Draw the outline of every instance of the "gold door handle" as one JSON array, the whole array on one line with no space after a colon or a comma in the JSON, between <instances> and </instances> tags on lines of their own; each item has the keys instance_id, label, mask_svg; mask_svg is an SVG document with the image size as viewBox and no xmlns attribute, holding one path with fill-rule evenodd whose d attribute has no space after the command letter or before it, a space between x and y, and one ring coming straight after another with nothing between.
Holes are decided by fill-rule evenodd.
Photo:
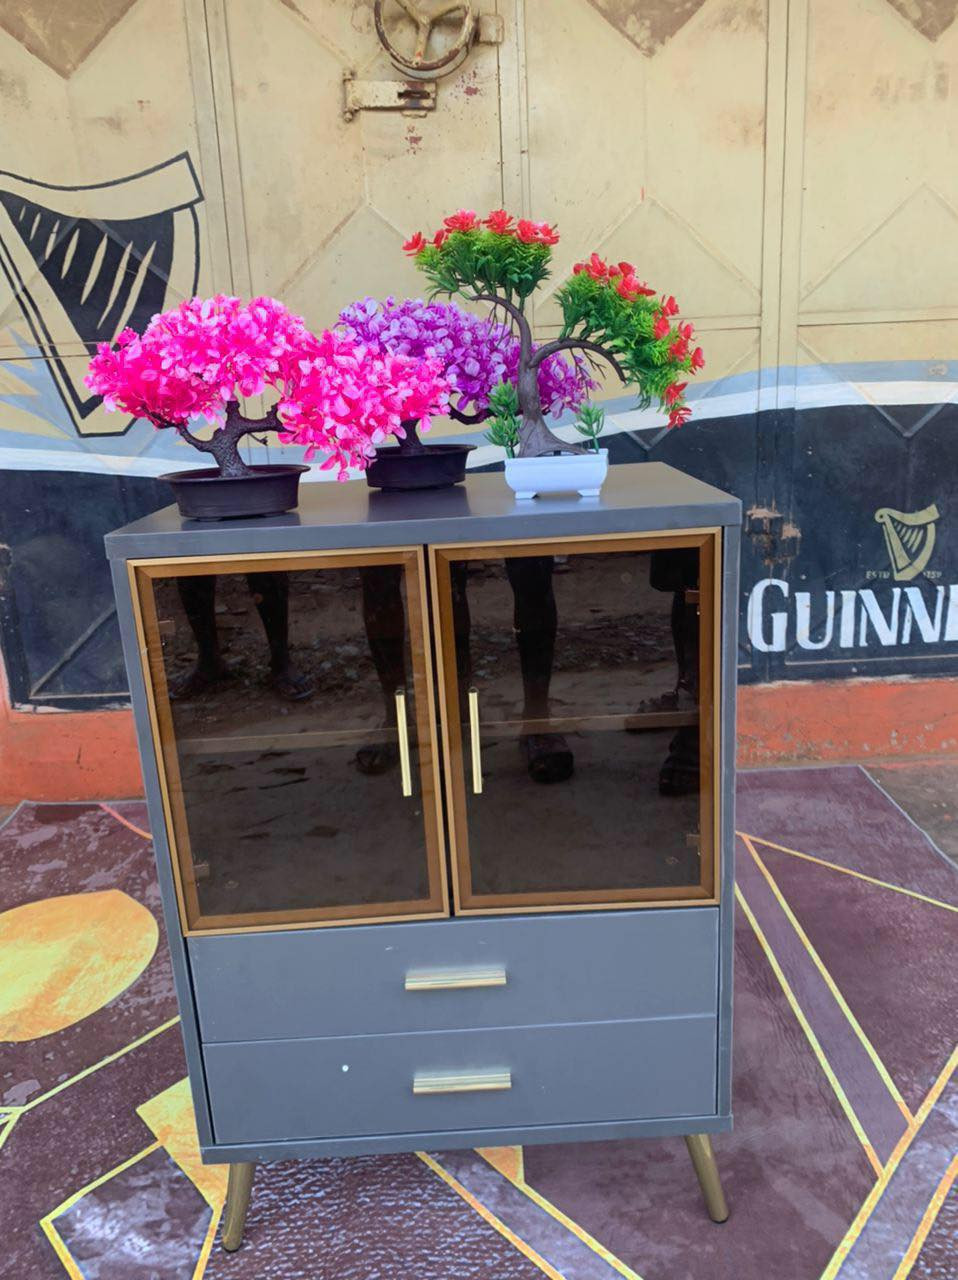
<instances>
[{"instance_id":1,"label":"gold door handle","mask_svg":"<svg viewBox=\"0 0 958 1280\"><path fill-rule=\"evenodd\" d=\"M412 970L406 973L404 982L405 990L410 991L445 990L505 986L508 981L505 966L475 966L458 969L434 969Z\"/></svg>"},{"instance_id":2,"label":"gold door handle","mask_svg":"<svg viewBox=\"0 0 958 1280\"><path fill-rule=\"evenodd\" d=\"M473 788L474 794L482 794L483 784L481 766L481 750L479 716L478 691L475 687L468 691L469 714L470 722L471 757Z\"/></svg>"},{"instance_id":3,"label":"gold door handle","mask_svg":"<svg viewBox=\"0 0 958 1280\"><path fill-rule=\"evenodd\" d=\"M395 694L400 761L402 793L404 797L411 797L412 791L410 753L406 707L406 697L404 689L397 689Z\"/></svg>"},{"instance_id":4,"label":"gold door handle","mask_svg":"<svg viewBox=\"0 0 958 1280\"><path fill-rule=\"evenodd\" d=\"M441 1072L416 1072L413 1081L413 1094L420 1095L471 1092L500 1091L510 1090L512 1086L511 1071L496 1069L490 1070L457 1073Z\"/></svg>"}]
</instances>

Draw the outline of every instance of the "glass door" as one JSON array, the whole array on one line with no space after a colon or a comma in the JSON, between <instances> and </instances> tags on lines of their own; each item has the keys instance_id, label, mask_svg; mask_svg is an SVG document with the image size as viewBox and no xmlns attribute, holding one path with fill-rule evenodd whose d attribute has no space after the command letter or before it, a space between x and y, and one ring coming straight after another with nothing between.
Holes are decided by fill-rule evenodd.
<instances>
[{"instance_id":1,"label":"glass door","mask_svg":"<svg viewBox=\"0 0 958 1280\"><path fill-rule=\"evenodd\" d=\"M721 562L719 530L694 533L435 548L433 554L435 605L440 635L441 696L457 909L464 912L550 910L580 907L714 901L716 884L717 776L718 569Z\"/></svg>"},{"instance_id":2,"label":"glass door","mask_svg":"<svg viewBox=\"0 0 958 1280\"><path fill-rule=\"evenodd\" d=\"M195 931L444 915L446 905L430 659L425 637L423 549L139 563L133 570L142 646L147 658L153 724L185 929Z\"/></svg>"}]
</instances>

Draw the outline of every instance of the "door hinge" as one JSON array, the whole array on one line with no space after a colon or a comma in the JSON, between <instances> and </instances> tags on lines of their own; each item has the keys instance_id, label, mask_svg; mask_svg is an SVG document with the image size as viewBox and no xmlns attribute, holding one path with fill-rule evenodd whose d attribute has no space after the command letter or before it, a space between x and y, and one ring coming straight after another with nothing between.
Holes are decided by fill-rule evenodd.
<instances>
[{"instance_id":1,"label":"door hinge","mask_svg":"<svg viewBox=\"0 0 958 1280\"><path fill-rule=\"evenodd\" d=\"M344 120L351 121L361 110L398 111L411 115L420 115L436 108L436 82L413 80L375 80L357 79L351 70L343 74L344 96Z\"/></svg>"},{"instance_id":2,"label":"door hinge","mask_svg":"<svg viewBox=\"0 0 958 1280\"><path fill-rule=\"evenodd\" d=\"M786 563L792 560L798 552L801 540L801 530L789 521L773 507L753 507L745 513L744 533L753 539L757 551L766 565Z\"/></svg>"}]
</instances>

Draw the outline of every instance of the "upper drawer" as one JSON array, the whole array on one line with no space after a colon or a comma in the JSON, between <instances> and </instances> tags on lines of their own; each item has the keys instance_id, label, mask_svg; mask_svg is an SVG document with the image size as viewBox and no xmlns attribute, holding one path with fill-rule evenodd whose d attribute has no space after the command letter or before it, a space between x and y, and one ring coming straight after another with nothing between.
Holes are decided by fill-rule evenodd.
<instances>
[{"instance_id":1,"label":"upper drawer","mask_svg":"<svg viewBox=\"0 0 958 1280\"><path fill-rule=\"evenodd\" d=\"M189 938L188 943L202 1040L215 1042L508 1026L717 1013L718 909L712 907L440 921L315 930ZM504 981L490 986L406 987L439 974L441 982Z\"/></svg>"}]
</instances>

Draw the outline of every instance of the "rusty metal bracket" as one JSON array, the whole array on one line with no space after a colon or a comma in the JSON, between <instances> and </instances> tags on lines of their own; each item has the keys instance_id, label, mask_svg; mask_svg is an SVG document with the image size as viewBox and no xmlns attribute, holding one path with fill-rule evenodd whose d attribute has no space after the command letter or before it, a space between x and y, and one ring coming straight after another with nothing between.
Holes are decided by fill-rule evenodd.
<instances>
[{"instance_id":1,"label":"rusty metal bracket","mask_svg":"<svg viewBox=\"0 0 958 1280\"><path fill-rule=\"evenodd\" d=\"M764 563L769 566L779 563L788 563L798 552L801 540L801 531L784 517L774 506L766 508L755 506L745 513L744 533L753 540Z\"/></svg>"},{"instance_id":2,"label":"rusty metal bracket","mask_svg":"<svg viewBox=\"0 0 958 1280\"><path fill-rule=\"evenodd\" d=\"M344 96L343 118L347 121L353 120L358 112L366 110L383 111L398 111L417 116L436 108L436 83L425 81L376 80L357 79L354 72L348 71L343 74Z\"/></svg>"}]
</instances>

